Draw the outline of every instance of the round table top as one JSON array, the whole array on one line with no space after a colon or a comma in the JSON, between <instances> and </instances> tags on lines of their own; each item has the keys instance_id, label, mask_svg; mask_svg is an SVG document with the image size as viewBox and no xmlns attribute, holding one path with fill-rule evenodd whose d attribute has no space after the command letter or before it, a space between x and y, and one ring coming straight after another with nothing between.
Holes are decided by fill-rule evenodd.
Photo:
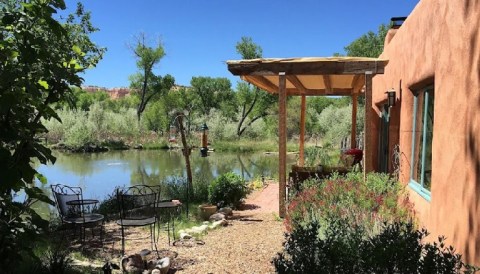
<instances>
[{"instance_id":1,"label":"round table top","mask_svg":"<svg viewBox=\"0 0 480 274\"><path fill-rule=\"evenodd\" d=\"M173 200L169 201L163 201L159 202L156 204L157 208L172 208L181 206L183 204L180 201L176 200Z\"/></svg>"},{"instance_id":2,"label":"round table top","mask_svg":"<svg viewBox=\"0 0 480 274\"><path fill-rule=\"evenodd\" d=\"M95 204L99 202L98 200L94 199L85 199L81 200L75 200L67 201L66 204L69 205L82 205Z\"/></svg>"}]
</instances>

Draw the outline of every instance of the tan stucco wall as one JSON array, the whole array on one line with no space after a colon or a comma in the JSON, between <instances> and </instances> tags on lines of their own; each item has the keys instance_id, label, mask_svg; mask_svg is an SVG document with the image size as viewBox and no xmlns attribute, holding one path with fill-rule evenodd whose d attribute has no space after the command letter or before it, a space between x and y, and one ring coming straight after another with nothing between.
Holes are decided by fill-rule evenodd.
<instances>
[{"instance_id":1,"label":"tan stucco wall","mask_svg":"<svg viewBox=\"0 0 480 274\"><path fill-rule=\"evenodd\" d=\"M378 105L386 98L384 92L393 87L397 92L397 106L391 109L390 145L400 143L401 159L401 168L400 179L405 185L409 180L411 151L413 103L412 91L424 86L429 82L434 82L435 89L434 124L431 201L429 202L410 189L410 197L414 204L421 224L425 225L432 234L433 239L440 235L445 235L449 243L454 245L468 262L480 264L480 0L451 1L447 0L421 0L405 22L386 46L381 58L389 59L384 75L375 76L373 82L373 102L372 111L379 115ZM378 138L378 131L371 135ZM378 139L373 142L378 148Z\"/></svg>"}]
</instances>

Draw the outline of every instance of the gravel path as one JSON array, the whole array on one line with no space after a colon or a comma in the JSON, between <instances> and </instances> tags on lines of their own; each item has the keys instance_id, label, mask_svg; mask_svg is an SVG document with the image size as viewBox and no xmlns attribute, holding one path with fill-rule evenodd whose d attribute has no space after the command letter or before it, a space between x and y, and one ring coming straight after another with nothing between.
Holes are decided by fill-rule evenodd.
<instances>
[{"instance_id":1,"label":"gravel path","mask_svg":"<svg viewBox=\"0 0 480 274\"><path fill-rule=\"evenodd\" d=\"M182 270L178 269L178 273L274 273L274 268L270 261L282 248L284 227L282 221L278 219L278 184L271 183L263 190L252 193L247 199L243 210L235 211L227 227L211 231L202 238L206 245L197 245L193 247L170 247L169 249L178 253L176 262L183 266Z\"/></svg>"}]
</instances>

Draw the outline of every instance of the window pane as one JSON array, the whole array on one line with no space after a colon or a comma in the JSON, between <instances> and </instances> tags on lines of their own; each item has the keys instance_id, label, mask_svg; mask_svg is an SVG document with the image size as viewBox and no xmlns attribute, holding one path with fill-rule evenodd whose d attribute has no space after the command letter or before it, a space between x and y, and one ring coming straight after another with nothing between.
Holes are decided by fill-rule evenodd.
<instances>
[{"instance_id":1,"label":"window pane","mask_svg":"<svg viewBox=\"0 0 480 274\"><path fill-rule=\"evenodd\" d=\"M413 174L412 179L421 184L421 164L422 138L423 124L424 102L424 93L420 92L416 97L417 103L417 111L414 115L416 125L413 132L415 140L413 170Z\"/></svg>"},{"instance_id":2,"label":"window pane","mask_svg":"<svg viewBox=\"0 0 480 274\"><path fill-rule=\"evenodd\" d=\"M426 107L427 114L425 124L426 122L425 143L425 155L423 164L424 166L424 175L423 186L427 189L431 190L431 183L432 161L432 148L433 134L434 112L434 93L430 91L428 93L428 104Z\"/></svg>"}]
</instances>

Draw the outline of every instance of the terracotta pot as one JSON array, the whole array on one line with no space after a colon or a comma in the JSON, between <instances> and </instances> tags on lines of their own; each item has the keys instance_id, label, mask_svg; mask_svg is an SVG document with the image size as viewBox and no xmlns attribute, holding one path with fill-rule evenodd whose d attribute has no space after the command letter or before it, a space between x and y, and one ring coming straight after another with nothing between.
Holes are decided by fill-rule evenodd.
<instances>
[{"instance_id":1,"label":"terracotta pot","mask_svg":"<svg viewBox=\"0 0 480 274\"><path fill-rule=\"evenodd\" d=\"M217 207L216 205L206 204L202 204L204 205L199 205L199 209L200 217L204 220L209 220L209 217L215 213L216 213L217 209Z\"/></svg>"}]
</instances>

